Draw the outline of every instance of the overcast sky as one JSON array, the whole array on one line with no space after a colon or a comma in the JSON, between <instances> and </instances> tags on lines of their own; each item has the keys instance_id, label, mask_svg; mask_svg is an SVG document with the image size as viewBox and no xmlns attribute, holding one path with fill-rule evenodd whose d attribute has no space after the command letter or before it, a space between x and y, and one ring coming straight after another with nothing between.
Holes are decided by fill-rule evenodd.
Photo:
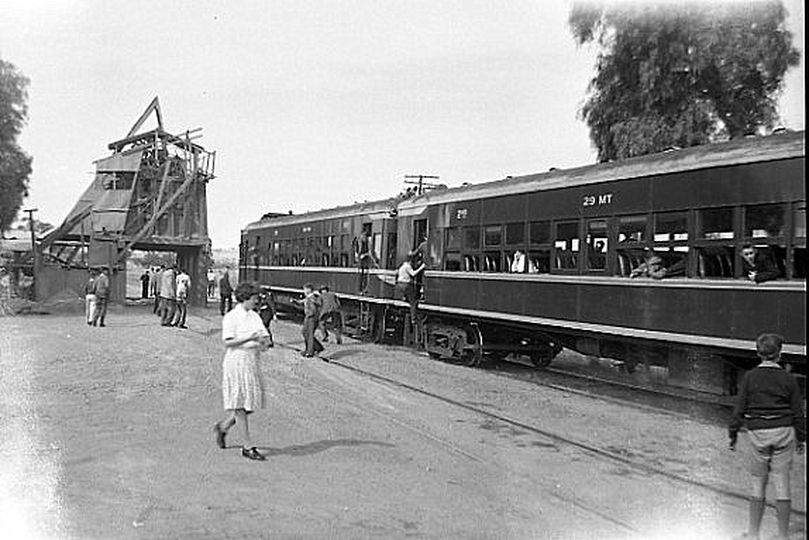
<instances>
[{"instance_id":1,"label":"overcast sky","mask_svg":"<svg viewBox=\"0 0 809 540\"><path fill-rule=\"evenodd\" d=\"M93 161L109 154L107 143L123 138L153 97L159 95L166 130L176 132L203 127L202 145L217 152L217 177L209 186L209 228L215 249L237 246L240 228L269 211L301 211L387 197L402 191L405 174L436 174L450 186L591 163L595 158L586 127L576 116L592 74L594 50L576 48L566 24L570 1L401 0L279 1L88 1L0 0L0 57L15 64L29 79L29 122L20 142L35 161L27 207L38 207L38 218L58 226L92 179ZM804 130L804 62L788 76L781 112L785 126ZM789 0L789 26L803 55L804 15L801 0Z\"/></svg>"}]
</instances>

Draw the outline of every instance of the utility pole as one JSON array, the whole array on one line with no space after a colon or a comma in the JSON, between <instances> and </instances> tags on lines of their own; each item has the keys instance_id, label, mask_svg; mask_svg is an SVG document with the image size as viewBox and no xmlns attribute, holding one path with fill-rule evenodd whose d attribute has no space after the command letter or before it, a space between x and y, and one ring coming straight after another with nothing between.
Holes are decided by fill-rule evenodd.
<instances>
[{"instance_id":1,"label":"utility pole","mask_svg":"<svg viewBox=\"0 0 809 540\"><path fill-rule=\"evenodd\" d=\"M417 185L417 195L422 195L426 189L438 187L438 184L426 182L424 182L425 179L436 180L440 178L439 176L431 175L404 175L405 183Z\"/></svg>"},{"instance_id":2,"label":"utility pole","mask_svg":"<svg viewBox=\"0 0 809 540\"><path fill-rule=\"evenodd\" d=\"M33 299L36 300L37 271L37 258L36 243L34 221L34 212L38 211L37 207L32 209L25 209L24 212L28 213L30 234L31 234L31 243L33 267L32 272L33 275L32 286Z\"/></svg>"}]
</instances>

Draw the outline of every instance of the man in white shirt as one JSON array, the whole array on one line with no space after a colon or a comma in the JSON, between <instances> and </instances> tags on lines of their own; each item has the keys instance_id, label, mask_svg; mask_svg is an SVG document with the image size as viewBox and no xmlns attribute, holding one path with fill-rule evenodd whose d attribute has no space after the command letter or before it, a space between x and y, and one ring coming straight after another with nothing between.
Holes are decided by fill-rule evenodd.
<instances>
[{"instance_id":1,"label":"man in white shirt","mask_svg":"<svg viewBox=\"0 0 809 540\"><path fill-rule=\"evenodd\" d=\"M516 273L524 273L526 269L526 260L525 255L522 251L518 249L514 254L513 260L511 264L511 272Z\"/></svg>"},{"instance_id":2,"label":"man in white shirt","mask_svg":"<svg viewBox=\"0 0 809 540\"><path fill-rule=\"evenodd\" d=\"M176 315L172 323L173 326L177 326L181 328L187 328L186 324L187 310L187 298L190 285L190 277L184 270L180 270L176 278L176 296L177 310Z\"/></svg>"}]
</instances>

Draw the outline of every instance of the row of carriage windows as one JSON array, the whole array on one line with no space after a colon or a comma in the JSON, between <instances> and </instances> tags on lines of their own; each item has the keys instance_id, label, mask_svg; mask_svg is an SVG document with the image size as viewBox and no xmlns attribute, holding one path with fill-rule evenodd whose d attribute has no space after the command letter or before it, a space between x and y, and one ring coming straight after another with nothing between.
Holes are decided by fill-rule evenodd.
<instances>
[{"instance_id":1,"label":"row of carriage windows","mask_svg":"<svg viewBox=\"0 0 809 540\"><path fill-rule=\"evenodd\" d=\"M252 265L302 266L352 267L356 265L359 247L358 239L346 234L341 235L309 236L298 238L273 240L266 244L262 242L261 236L253 237L252 244L248 246ZM375 261L379 262L383 260L382 253L383 244L382 234L376 233L370 236L369 247ZM395 246L395 242L392 238L387 244Z\"/></svg>"},{"instance_id":2,"label":"row of carriage windows","mask_svg":"<svg viewBox=\"0 0 809 540\"><path fill-rule=\"evenodd\" d=\"M778 266L782 278L806 279L806 229L805 202L789 204L765 204L742 207L724 207L578 220L548 220L447 228L443 230L443 260L432 260L432 268L449 271L533 273L572 273L580 271L630 277L635 275L652 254L658 257L667 277L739 278L745 275L741 255L741 248L750 243ZM354 267L357 263L357 239L348 234L265 240L258 236L250 239L251 262L257 265ZM396 234L389 234L383 254L383 235L375 232L370 239L370 248L379 267L396 268Z\"/></svg>"},{"instance_id":3,"label":"row of carriage windows","mask_svg":"<svg viewBox=\"0 0 809 540\"><path fill-rule=\"evenodd\" d=\"M806 244L805 202L795 204L766 204L743 207L725 207L651 214L641 214L583 220L535 221L524 223L448 228L444 230L445 237L443 269L448 271L538 273L583 271L633 277L651 255L656 256L668 277L684 276L714 278L733 278L745 275L740 255L742 246L750 244L776 264L783 278L806 279Z\"/></svg>"}]
</instances>

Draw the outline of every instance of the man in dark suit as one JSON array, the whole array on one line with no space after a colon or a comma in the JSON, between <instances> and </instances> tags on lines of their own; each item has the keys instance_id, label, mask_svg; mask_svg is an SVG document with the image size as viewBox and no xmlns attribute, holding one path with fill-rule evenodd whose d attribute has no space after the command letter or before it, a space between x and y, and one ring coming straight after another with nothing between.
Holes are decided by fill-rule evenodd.
<instances>
[{"instance_id":1,"label":"man in dark suit","mask_svg":"<svg viewBox=\"0 0 809 540\"><path fill-rule=\"evenodd\" d=\"M741 252L746 276L750 280L759 283L776 279L781 276L781 271L778 265L773 259L772 255L769 251L757 249L751 245L744 245Z\"/></svg>"}]
</instances>

